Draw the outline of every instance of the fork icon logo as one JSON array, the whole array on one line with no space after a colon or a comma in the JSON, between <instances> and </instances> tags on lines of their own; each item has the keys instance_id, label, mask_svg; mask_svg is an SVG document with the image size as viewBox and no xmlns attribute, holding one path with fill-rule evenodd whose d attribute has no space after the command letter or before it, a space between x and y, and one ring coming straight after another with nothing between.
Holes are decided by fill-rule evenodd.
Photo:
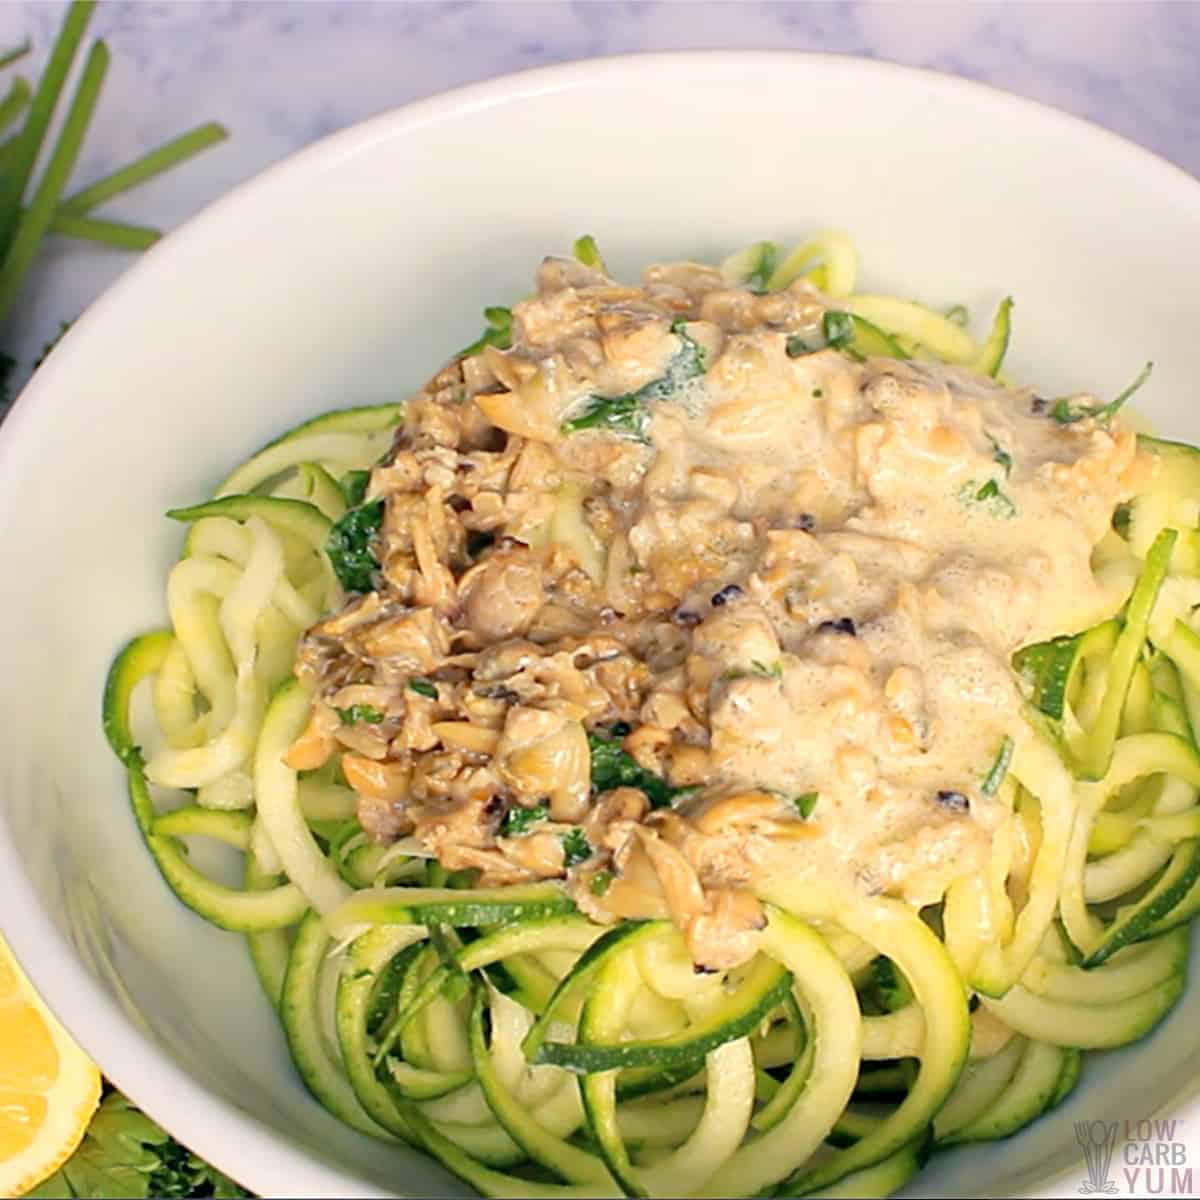
<instances>
[{"instance_id":1,"label":"fork icon logo","mask_svg":"<svg viewBox=\"0 0 1200 1200\"><path fill-rule=\"evenodd\" d=\"M1108 1177L1118 1132L1118 1122L1106 1123L1098 1120L1089 1122L1075 1122L1076 1139L1082 1149L1089 1176L1081 1183L1078 1190L1083 1195L1103 1194L1114 1195L1118 1192L1118 1186Z\"/></svg>"}]
</instances>

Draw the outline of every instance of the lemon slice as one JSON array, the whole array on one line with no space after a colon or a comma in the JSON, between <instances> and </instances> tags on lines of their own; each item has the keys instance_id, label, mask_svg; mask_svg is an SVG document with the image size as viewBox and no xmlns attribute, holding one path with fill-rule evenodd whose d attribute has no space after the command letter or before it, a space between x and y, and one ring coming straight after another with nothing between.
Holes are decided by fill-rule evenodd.
<instances>
[{"instance_id":1,"label":"lemon slice","mask_svg":"<svg viewBox=\"0 0 1200 1200\"><path fill-rule=\"evenodd\" d=\"M45 1007L20 969L4 941L0 937L0 1197L18 1197L35 1186L65 1163L81 1141L101 1097L101 1079L98 1070Z\"/></svg>"}]
</instances>

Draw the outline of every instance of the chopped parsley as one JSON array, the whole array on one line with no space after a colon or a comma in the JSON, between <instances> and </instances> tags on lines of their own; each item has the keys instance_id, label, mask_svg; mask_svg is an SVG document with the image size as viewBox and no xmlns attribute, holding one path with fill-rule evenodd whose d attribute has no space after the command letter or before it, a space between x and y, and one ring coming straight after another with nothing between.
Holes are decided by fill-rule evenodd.
<instances>
[{"instance_id":1,"label":"chopped parsley","mask_svg":"<svg viewBox=\"0 0 1200 1200\"><path fill-rule=\"evenodd\" d=\"M1116 505L1112 519L1112 527L1121 537L1128 538L1132 514L1132 507L1129 501Z\"/></svg>"},{"instance_id":2,"label":"chopped parsley","mask_svg":"<svg viewBox=\"0 0 1200 1200\"><path fill-rule=\"evenodd\" d=\"M1153 362L1147 362L1135 380L1115 398L1107 404L1094 406L1073 405L1068 397L1056 399L1049 410L1049 417L1061 425L1066 425L1090 418L1104 424L1113 418L1123 406L1148 380L1153 370Z\"/></svg>"},{"instance_id":3,"label":"chopped parsley","mask_svg":"<svg viewBox=\"0 0 1200 1200\"><path fill-rule=\"evenodd\" d=\"M358 723L379 724L386 720L384 711L370 704L354 704L348 707L336 709L342 724L353 725Z\"/></svg>"},{"instance_id":4,"label":"chopped parsley","mask_svg":"<svg viewBox=\"0 0 1200 1200\"><path fill-rule=\"evenodd\" d=\"M1014 744L1012 738L1006 735L1002 740L997 757L981 785L981 792L986 796L993 796L999 789L1008 772L1014 748Z\"/></svg>"},{"instance_id":5,"label":"chopped parsley","mask_svg":"<svg viewBox=\"0 0 1200 1200\"><path fill-rule=\"evenodd\" d=\"M564 423L562 431L568 433L594 428L602 428L644 442L647 414L640 391L608 398L592 397L580 415Z\"/></svg>"},{"instance_id":6,"label":"chopped parsley","mask_svg":"<svg viewBox=\"0 0 1200 1200\"><path fill-rule=\"evenodd\" d=\"M613 876L611 872L607 870L600 870L593 875L590 882L589 889L593 895L601 896L606 894L613 882Z\"/></svg>"},{"instance_id":7,"label":"chopped parsley","mask_svg":"<svg viewBox=\"0 0 1200 1200\"><path fill-rule=\"evenodd\" d=\"M757 264L747 277L745 281L746 286L757 294L766 294L768 282L775 270L778 252L778 247L772 242L765 241L758 243Z\"/></svg>"},{"instance_id":8,"label":"chopped parsley","mask_svg":"<svg viewBox=\"0 0 1200 1200\"><path fill-rule=\"evenodd\" d=\"M564 853L564 866L569 869L585 861L591 856L592 850L581 827L576 826L560 837Z\"/></svg>"},{"instance_id":9,"label":"chopped parsley","mask_svg":"<svg viewBox=\"0 0 1200 1200\"><path fill-rule=\"evenodd\" d=\"M366 593L374 589L374 577L380 566L371 544L382 525L385 504L381 498L371 502L348 510L333 526L326 543L326 551L334 571L342 587L350 593Z\"/></svg>"},{"instance_id":10,"label":"chopped parsley","mask_svg":"<svg viewBox=\"0 0 1200 1200\"><path fill-rule=\"evenodd\" d=\"M1013 466L1013 460L1011 454L1007 451L993 438L988 435L993 449L993 458L1003 469L1007 477L1010 474Z\"/></svg>"},{"instance_id":11,"label":"chopped parsley","mask_svg":"<svg viewBox=\"0 0 1200 1200\"><path fill-rule=\"evenodd\" d=\"M1017 509L1009 497L1003 492L995 479L991 479L980 485L974 480L968 481L960 491L959 498L962 502L986 507L992 515L1008 519L1016 515Z\"/></svg>"},{"instance_id":12,"label":"chopped parsley","mask_svg":"<svg viewBox=\"0 0 1200 1200\"><path fill-rule=\"evenodd\" d=\"M600 793L624 786L635 788L646 794L652 808L668 807L675 797L690 792L692 788L674 788L661 777L641 767L631 755L621 748L619 741L594 733L587 735L591 757L591 779L593 792Z\"/></svg>"},{"instance_id":13,"label":"chopped parsley","mask_svg":"<svg viewBox=\"0 0 1200 1200\"><path fill-rule=\"evenodd\" d=\"M409 679L408 684L408 688L414 692L429 699L437 700L438 696L438 691L436 685L431 681L423 677L415 676Z\"/></svg>"},{"instance_id":14,"label":"chopped parsley","mask_svg":"<svg viewBox=\"0 0 1200 1200\"><path fill-rule=\"evenodd\" d=\"M611 397L591 396L581 414L563 423L562 432L569 433L590 429L601 428L640 441L645 441L650 403L670 398L685 384L703 375L706 369L705 350L686 333L686 321L679 319L672 323L670 330L681 341L681 348L668 364L664 375L633 392Z\"/></svg>"},{"instance_id":15,"label":"chopped parsley","mask_svg":"<svg viewBox=\"0 0 1200 1200\"><path fill-rule=\"evenodd\" d=\"M547 820L549 816L548 807L543 805L532 807L513 807L506 815L503 822L502 831L505 836L516 836L528 833L533 826Z\"/></svg>"},{"instance_id":16,"label":"chopped parsley","mask_svg":"<svg viewBox=\"0 0 1200 1200\"><path fill-rule=\"evenodd\" d=\"M607 274L607 267L600 253L595 239L591 234L581 236L575 240L573 247L574 256L582 264Z\"/></svg>"},{"instance_id":17,"label":"chopped parsley","mask_svg":"<svg viewBox=\"0 0 1200 1200\"><path fill-rule=\"evenodd\" d=\"M793 797L792 803L803 820L807 820L814 811L820 795L817 791L809 791Z\"/></svg>"}]
</instances>

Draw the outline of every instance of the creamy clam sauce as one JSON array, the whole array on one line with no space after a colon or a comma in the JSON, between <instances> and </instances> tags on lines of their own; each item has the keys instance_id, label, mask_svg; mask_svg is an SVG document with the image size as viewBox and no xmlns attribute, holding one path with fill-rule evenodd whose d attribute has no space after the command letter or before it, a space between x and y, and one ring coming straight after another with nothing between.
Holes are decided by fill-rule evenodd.
<instances>
[{"instance_id":1,"label":"creamy clam sauce","mask_svg":"<svg viewBox=\"0 0 1200 1200\"><path fill-rule=\"evenodd\" d=\"M763 917L754 893L764 877L785 872L931 904L959 874L979 870L1012 801L981 786L1021 717L1023 698L1010 660L1017 647L1085 627L1112 613L1120 600L1096 581L1091 553L1146 472L1131 432L1089 420L1059 425L1034 393L931 362L855 358L820 344L826 300L804 283L768 296L725 285L717 271L689 263L649 267L640 287L624 286L573 262L549 259L540 270L536 295L514 307L514 346L457 360L408 402L392 453L372 474L367 499L383 499L377 587L307 633L297 670L319 688L310 724L290 754L294 766L317 766L339 747L365 830L380 841L412 834L449 869L477 868L484 886L566 876L578 905L597 920L665 916L680 924L697 964L727 968L750 955ZM592 768L588 736L666 782L652 793ZM383 719L347 724L339 712L369 704Z\"/></svg>"}]
</instances>

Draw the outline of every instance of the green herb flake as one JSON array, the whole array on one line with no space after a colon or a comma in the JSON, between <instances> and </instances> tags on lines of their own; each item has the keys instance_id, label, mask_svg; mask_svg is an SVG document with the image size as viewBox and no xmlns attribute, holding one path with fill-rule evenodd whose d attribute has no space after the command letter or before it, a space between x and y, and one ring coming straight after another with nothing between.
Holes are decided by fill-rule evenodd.
<instances>
[{"instance_id":1,"label":"green herb flake","mask_svg":"<svg viewBox=\"0 0 1200 1200\"><path fill-rule=\"evenodd\" d=\"M529 832L532 827L547 820L549 816L549 809L543 805L531 807L515 807L509 810L504 819L502 827L503 836L518 836Z\"/></svg>"},{"instance_id":2,"label":"green herb flake","mask_svg":"<svg viewBox=\"0 0 1200 1200\"><path fill-rule=\"evenodd\" d=\"M1003 738L995 761L981 784L981 792L986 796L995 796L1008 772L1014 748L1013 739L1006 734Z\"/></svg>"},{"instance_id":3,"label":"green herb flake","mask_svg":"<svg viewBox=\"0 0 1200 1200\"><path fill-rule=\"evenodd\" d=\"M1128 539L1132 517L1132 506L1128 501L1117 505L1113 512L1112 527L1121 537Z\"/></svg>"},{"instance_id":4,"label":"green herb flake","mask_svg":"<svg viewBox=\"0 0 1200 1200\"><path fill-rule=\"evenodd\" d=\"M412 691L424 697L434 700L438 700L438 691L436 685L431 681L423 677L415 676L409 679L408 684L408 688Z\"/></svg>"},{"instance_id":5,"label":"green herb flake","mask_svg":"<svg viewBox=\"0 0 1200 1200\"><path fill-rule=\"evenodd\" d=\"M600 253L595 239L591 234L581 236L574 241L573 252L576 259L585 266L596 269L607 274L607 267Z\"/></svg>"},{"instance_id":6,"label":"green herb flake","mask_svg":"<svg viewBox=\"0 0 1200 1200\"><path fill-rule=\"evenodd\" d=\"M817 791L809 791L793 797L792 803L802 819L806 820L813 814L820 795Z\"/></svg>"},{"instance_id":7,"label":"green herb flake","mask_svg":"<svg viewBox=\"0 0 1200 1200\"><path fill-rule=\"evenodd\" d=\"M681 342L681 348L668 364L664 375L634 392L612 397L591 396L579 415L563 423L562 432L571 433L591 429L605 429L621 436L644 442L649 418L649 404L673 397L686 383L703 376L707 367L704 348L687 334L685 319L676 319L669 329Z\"/></svg>"},{"instance_id":8,"label":"green herb flake","mask_svg":"<svg viewBox=\"0 0 1200 1200\"><path fill-rule=\"evenodd\" d=\"M659 776L643 768L620 745L619 741L594 733L587 735L591 756L591 780L593 792L598 794L623 786L632 787L643 792L649 800L652 808L668 807L675 797L691 792L693 788L674 788Z\"/></svg>"},{"instance_id":9,"label":"green herb flake","mask_svg":"<svg viewBox=\"0 0 1200 1200\"><path fill-rule=\"evenodd\" d=\"M326 551L336 576L344 589L352 593L365 593L373 590L375 575L380 565L371 545L382 524L385 504L379 499L348 510L334 525L326 543Z\"/></svg>"},{"instance_id":10,"label":"green herb flake","mask_svg":"<svg viewBox=\"0 0 1200 1200\"><path fill-rule=\"evenodd\" d=\"M614 878L611 872L607 870L600 870L595 873L590 880L589 889L593 895L600 896L605 895L610 888Z\"/></svg>"},{"instance_id":11,"label":"green herb flake","mask_svg":"<svg viewBox=\"0 0 1200 1200\"><path fill-rule=\"evenodd\" d=\"M995 479L991 479L980 485L974 480L968 481L959 492L959 498L963 503L984 506L995 516L1007 519L1014 517L1017 511L1016 507L1008 496L1003 492Z\"/></svg>"},{"instance_id":12,"label":"green herb flake","mask_svg":"<svg viewBox=\"0 0 1200 1200\"><path fill-rule=\"evenodd\" d=\"M1104 425L1115 416L1125 404L1149 379L1153 369L1153 362L1147 362L1135 380L1111 401L1104 405L1090 406L1073 406L1069 398L1058 398L1049 410L1049 417L1061 425L1068 425L1090 418Z\"/></svg>"},{"instance_id":13,"label":"green herb flake","mask_svg":"<svg viewBox=\"0 0 1200 1200\"><path fill-rule=\"evenodd\" d=\"M799 335L791 335L785 341L785 351L788 357L797 358L806 356L815 352L819 348L810 346L806 340Z\"/></svg>"},{"instance_id":14,"label":"green herb flake","mask_svg":"<svg viewBox=\"0 0 1200 1200\"><path fill-rule=\"evenodd\" d=\"M564 853L564 865L568 870L591 857L592 849L580 827L576 826L562 836L561 841Z\"/></svg>"},{"instance_id":15,"label":"green herb flake","mask_svg":"<svg viewBox=\"0 0 1200 1200\"><path fill-rule=\"evenodd\" d=\"M1003 468L1006 476L1010 475L1013 465L1013 460L1011 454L1007 451L993 438L989 436L989 440L991 444L993 452L993 460Z\"/></svg>"},{"instance_id":16,"label":"green herb flake","mask_svg":"<svg viewBox=\"0 0 1200 1200\"><path fill-rule=\"evenodd\" d=\"M342 724L353 725L358 723L379 724L386 720L384 711L372 705L366 704L355 704L345 708L336 709Z\"/></svg>"}]
</instances>

